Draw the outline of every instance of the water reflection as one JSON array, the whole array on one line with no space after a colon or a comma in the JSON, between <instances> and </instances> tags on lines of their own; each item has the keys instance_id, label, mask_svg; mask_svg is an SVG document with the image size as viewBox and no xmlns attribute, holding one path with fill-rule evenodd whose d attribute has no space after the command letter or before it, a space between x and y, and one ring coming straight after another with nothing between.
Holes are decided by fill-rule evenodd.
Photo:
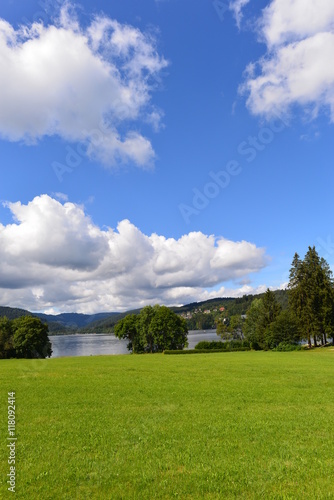
<instances>
[{"instance_id":1,"label":"water reflection","mask_svg":"<svg viewBox=\"0 0 334 500\"><path fill-rule=\"evenodd\" d=\"M52 358L67 356L82 356L110 354L128 354L127 345L128 341L117 339L114 335L100 334L79 334L77 335L65 335L51 336L50 341L53 349Z\"/></svg>"},{"instance_id":2,"label":"water reflection","mask_svg":"<svg viewBox=\"0 0 334 500\"><path fill-rule=\"evenodd\" d=\"M188 349L193 349L197 343L201 342L202 341L222 341L221 337L217 336L216 331L217 330L199 330L197 331L189 331L188 334Z\"/></svg>"},{"instance_id":3,"label":"water reflection","mask_svg":"<svg viewBox=\"0 0 334 500\"><path fill-rule=\"evenodd\" d=\"M129 354L127 347L128 340L121 340L110 334L78 334L76 335L62 335L50 336L53 351L52 358L70 356L110 355L123 354ZM205 340L209 341L214 340L222 340L216 334L216 330L212 330L208 331L189 331L188 336L188 340L189 344L188 349L193 349L198 342Z\"/></svg>"}]
</instances>

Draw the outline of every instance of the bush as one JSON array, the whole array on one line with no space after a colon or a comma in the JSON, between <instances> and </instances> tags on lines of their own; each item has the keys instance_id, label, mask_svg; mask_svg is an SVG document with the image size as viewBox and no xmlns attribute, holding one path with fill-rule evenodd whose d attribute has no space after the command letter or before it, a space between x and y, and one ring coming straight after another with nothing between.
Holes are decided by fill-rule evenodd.
<instances>
[{"instance_id":1,"label":"bush","mask_svg":"<svg viewBox=\"0 0 334 500\"><path fill-rule=\"evenodd\" d=\"M293 344L285 342L282 342L275 348L271 350L279 352L300 351L303 350L302 346L298 344Z\"/></svg>"},{"instance_id":2,"label":"bush","mask_svg":"<svg viewBox=\"0 0 334 500\"><path fill-rule=\"evenodd\" d=\"M190 349L188 350L166 350L165 349L164 354L170 355L191 354L213 353L218 352L227 352L226 350L222 349Z\"/></svg>"},{"instance_id":3,"label":"bush","mask_svg":"<svg viewBox=\"0 0 334 500\"><path fill-rule=\"evenodd\" d=\"M196 350L204 350L202 349L208 350L217 349L221 350L225 350L226 348L227 343L226 342L218 341L200 341L195 347Z\"/></svg>"},{"instance_id":4,"label":"bush","mask_svg":"<svg viewBox=\"0 0 334 500\"><path fill-rule=\"evenodd\" d=\"M239 349L247 348L249 349L251 347L249 341L232 340L227 342L217 341L202 341L198 343L195 347L196 350L204 350L202 349L213 350L217 349L221 350L228 351Z\"/></svg>"},{"instance_id":5,"label":"bush","mask_svg":"<svg viewBox=\"0 0 334 500\"><path fill-rule=\"evenodd\" d=\"M182 350L166 350L165 349L164 354L170 355L189 354L193 354L214 353L222 353L233 352L248 351L252 350L248 347L239 347L241 348L229 349L200 349L194 348L196 349Z\"/></svg>"}]
</instances>

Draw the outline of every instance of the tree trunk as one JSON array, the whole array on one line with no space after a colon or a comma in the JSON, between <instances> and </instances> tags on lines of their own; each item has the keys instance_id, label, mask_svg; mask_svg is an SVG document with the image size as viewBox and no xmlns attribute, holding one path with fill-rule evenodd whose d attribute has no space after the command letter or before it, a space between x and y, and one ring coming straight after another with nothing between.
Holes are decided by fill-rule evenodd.
<instances>
[{"instance_id":1,"label":"tree trunk","mask_svg":"<svg viewBox=\"0 0 334 500\"><path fill-rule=\"evenodd\" d=\"M308 342L309 348L312 348L311 337L309 334L308 338Z\"/></svg>"},{"instance_id":2,"label":"tree trunk","mask_svg":"<svg viewBox=\"0 0 334 500\"><path fill-rule=\"evenodd\" d=\"M326 346L327 342L327 338L326 333L323 334L324 338L324 343Z\"/></svg>"},{"instance_id":3,"label":"tree trunk","mask_svg":"<svg viewBox=\"0 0 334 500\"><path fill-rule=\"evenodd\" d=\"M314 347L318 347L317 343L317 339L315 334L314 336Z\"/></svg>"}]
</instances>

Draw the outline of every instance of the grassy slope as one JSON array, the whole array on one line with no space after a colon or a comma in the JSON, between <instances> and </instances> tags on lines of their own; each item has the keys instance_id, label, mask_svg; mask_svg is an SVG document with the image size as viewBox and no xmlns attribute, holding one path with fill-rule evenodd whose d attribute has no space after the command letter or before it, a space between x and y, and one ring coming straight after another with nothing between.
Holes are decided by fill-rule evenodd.
<instances>
[{"instance_id":1,"label":"grassy slope","mask_svg":"<svg viewBox=\"0 0 334 500\"><path fill-rule=\"evenodd\" d=\"M122 499L179 498L183 499L258 498L334 498L334 485L331 477L334 465L334 375L334 350L321 350L314 352L275 353L271 352L231 353L190 356L147 355L0 361L1 397L1 435L6 436L7 391L15 390L17 401L17 494L20 499L102 499ZM3 438L0 453L0 498L6 498L7 453Z\"/></svg>"}]
</instances>

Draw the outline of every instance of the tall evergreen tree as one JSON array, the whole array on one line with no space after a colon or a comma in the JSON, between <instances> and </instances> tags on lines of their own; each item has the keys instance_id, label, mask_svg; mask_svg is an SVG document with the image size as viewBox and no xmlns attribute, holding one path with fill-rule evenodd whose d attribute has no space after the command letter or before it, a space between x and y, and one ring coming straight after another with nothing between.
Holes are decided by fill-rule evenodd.
<instances>
[{"instance_id":1,"label":"tall evergreen tree","mask_svg":"<svg viewBox=\"0 0 334 500\"><path fill-rule=\"evenodd\" d=\"M327 344L327 337L333 338L334 326L334 290L333 275L328 264L325 260L321 257L320 262L322 273L321 301L321 308L320 328L321 340L322 344Z\"/></svg>"},{"instance_id":2,"label":"tall evergreen tree","mask_svg":"<svg viewBox=\"0 0 334 500\"><path fill-rule=\"evenodd\" d=\"M301 336L308 339L309 348L312 346L312 336L316 347L318 339L324 343L327 339L327 335L333 336L334 314L334 298L332 274L327 263L324 259L320 259L314 246L309 248L303 261L295 254L290 272L289 291L289 306L291 311L295 316L297 320Z\"/></svg>"}]
</instances>

